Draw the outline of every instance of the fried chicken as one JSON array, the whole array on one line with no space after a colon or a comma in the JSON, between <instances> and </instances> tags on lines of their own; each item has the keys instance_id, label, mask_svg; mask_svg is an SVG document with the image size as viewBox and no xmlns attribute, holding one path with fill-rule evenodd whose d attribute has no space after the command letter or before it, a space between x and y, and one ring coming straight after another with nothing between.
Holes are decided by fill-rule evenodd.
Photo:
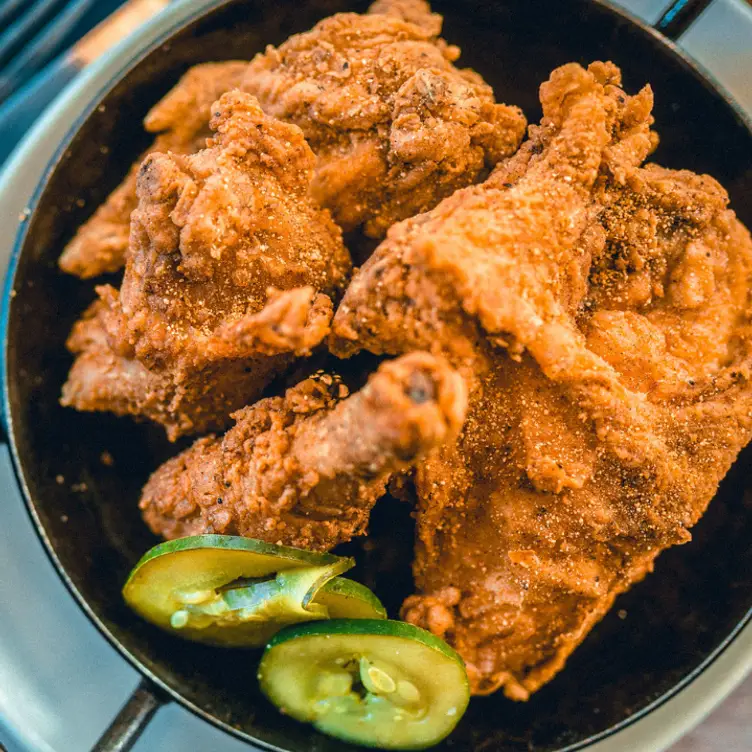
<instances>
[{"instance_id":1,"label":"fried chicken","mask_svg":"<svg viewBox=\"0 0 752 752\"><path fill-rule=\"evenodd\" d=\"M211 133L209 127L211 105L225 92L237 87L248 64L240 61L194 65L178 83L145 117L144 126L148 132L157 134L153 143L131 168L125 179L77 232L64 250L59 260L60 269L85 279L118 270L124 265L129 239L131 213L137 206L136 185L139 166L148 155L155 152L172 152L178 154L190 154L204 147Z\"/></svg>"},{"instance_id":2,"label":"fried chicken","mask_svg":"<svg viewBox=\"0 0 752 752\"><path fill-rule=\"evenodd\" d=\"M429 3L425 0L375 0L368 9L368 14L385 15L400 19L420 27L432 36L438 38L441 32L443 24L443 17L439 14L432 12Z\"/></svg>"},{"instance_id":3,"label":"fried chicken","mask_svg":"<svg viewBox=\"0 0 752 752\"><path fill-rule=\"evenodd\" d=\"M201 438L189 449L156 470L144 489L140 504L150 529L168 539L203 533L220 533L240 535L317 550L326 550L365 531L373 503L383 494L390 476L429 454L433 448L456 437L466 413L466 392L463 380L443 359L417 352L381 365L362 390L349 397L347 387L337 378L326 374L310 378L287 391L284 397L269 398L233 414L237 424L222 438Z\"/></svg>"},{"instance_id":4,"label":"fried chicken","mask_svg":"<svg viewBox=\"0 0 752 752\"><path fill-rule=\"evenodd\" d=\"M311 193L319 204L330 209L336 221L347 231L363 225L367 234L379 238L395 222L432 207L455 190L483 178L496 163L516 150L524 133L525 120L519 109L495 103L493 93L478 74L453 66L460 52L439 38L442 20L423 0L378 0L367 15L339 14L324 20L309 32L293 36L277 49L270 47L249 64L238 62L205 64L193 67L145 119L146 130L160 134L121 184L67 245L59 261L61 269L86 279L117 270L124 264L129 234L129 218L136 205L136 175L141 161L152 152L192 153L203 147L209 134L209 107L222 93L238 86L257 97L266 113L301 127L317 158Z\"/></svg>"},{"instance_id":5,"label":"fried chicken","mask_svg":"<svg viewBox=\"0 0 752 752\"><path fill-rule=\"evenodd\" d=\"M395 226L352 283L336 315L332 350L343 356L361 349L394 354L418 348L445 355L468 381L469 416L460 437L417 466L418 534L414 572L418 592L403 605L403 617L444 637L464 656L475 694L502 690L512 699L523 700L552 678L619 595L649 572L662 549L691 540L688 529L699 519L733 460L752 435L750 292L752 280L752 239L727 206L728 196L713 179L641 164L653 147L650 89L630 98L621 91L618 68L597 62L586 71L575 64L558 68L541 88L544 119L518 154L499 166L485 185L461 190L432 211Z\"/></svg>"},{"instance_id":6,"label":"fried chicken","mask_svg":"<svg viewBox=\"0 0 752 752\"><path fill-rule=\"evenodd\" d=\"M339 231L327 212L314 207L307 193L315 160L299 129L264 115L253 96L237 91L228 92L215 104L209 148L190 156L155 153L146 158L138 173L138 208L133 212L129 256L121 291L106 285L98 288L100 298L74 328L67 346L78 356L63 390L62 403L83 410L102 410L147 417L163 425L172 439L184 434L224 428L231 413L257 398L272 378L286 369L297 355L306 354L328 334L333 297L342 289L351 265Z\"/></svg>"},{"instance_id":7,"label":"fried chicken","mask_svg":"<svg viewBox=\"0 0 752 752\"><path fill-rule=\"evenodd\" d=\"M344 13L325 19L308 32L291 37L278 48L270 47L249 64L242 86L258 98L265 112L301 127L318 160L311 192L319 204L330 209L336 222L347 232L361 225L368 236L381 237L393 223L430 208L455 190L485 177L489 169L516 150L524 134L525 120L519 109L495 103L493 91L476 72L455 68L459 50L440 39L441 20L422 0L379 0L367 15Z\"/></svg>"}]
</instances>

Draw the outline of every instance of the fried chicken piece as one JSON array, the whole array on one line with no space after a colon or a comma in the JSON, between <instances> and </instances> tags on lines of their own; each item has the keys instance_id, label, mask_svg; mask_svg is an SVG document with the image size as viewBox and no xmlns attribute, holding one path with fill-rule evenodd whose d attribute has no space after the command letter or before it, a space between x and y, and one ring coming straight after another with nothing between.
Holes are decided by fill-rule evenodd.
<instances>
[{"instance_id":1,"label":"fried chicken piece","mask_svg":"<svg viewBox=\"0 0 752 752\"><path fill-rule=\"evenodd\" d=\"M428 2L424 0L377 0L371 4L368 14L384 15L391 16L413 24L419 26L432 36L438 38L441 32L443 24L443 17L439 14L433 13Z\"/></svg>"},{"instance_id":2,"label":"fried chicken piece","mask_svg":"<svg viewBox=\"0 0 752 752\"><path fill-rule=\"evenodd\" d=\"M457 189L482 179L499 160L515 152L524 134L525 120L519 109L495 103L493 91L476 72L455 68L459 50L438 37L442 19L420 0L379 0L367 15L344 13L325 19L308 32L291 37L278 48L269 47L249 64L242 87L256 96L267 113L301 127L318 160L311 192L319 204L330 209L336 222L347 232L362 225L367 236L382 237L393 223L430 208Z\"/></svg>"},{"instance_id":3,"label":"fried chicken piece","mask_svg":"<svg viewBox=\"0 0 752 752\"><path fill-rule=\"evenodd\" d=\"M122 351L112 346L112 339L107 330L119 305L118 292L110 287L98 288L102 298L94 302L74 326L66 344L76 356L63 389L61 404L80 410L105 412L146 418L164 426L169 439L173 441L184 435L203 433L224 428L230 423L230 414L258 395L266 384L288 367L296 356L306 355L328 332L332 311L331 300L325 295L315 295L312 287L295 288L281 293L272 291L268 305L242 324L249 334L242 344L257 352L254 356L221 358L198 366L197 362L182 370L178 367L148 367L132 355L129 347Z\"/></svg>"},{"instance_id":4,"label":"fried chicken piece","mask_svg":"<svg viewBox=\"0 0 752 752\"><path fill-rule=\"evenodd\" d=\"M154 473L144 489L140 505L148 525L156 533L169 539L204 533L220 533L240 535L317 550L326 550L365 532L371 508L384 491L390 477L424 457L437 446L456 437L464 418L467 404L464 380L442 359L416 352L381 365L362 390L349 397L347 388L337 377L317 375L288 390L284 397L269 398L233 414L237 424L223 437L200 438L191 448L164 464Z\"/></svg>"},{"instance_id":5,"label":"fried chicken piece","mask_svg":"<svg viewBox=\"0 0 752 752\"><path fill-rule=\"evenodd\" d=\"M120 293L108 285L98 288L100 299L74 328L68 346L78 356L63 391L62 403L83 410L102 410L147 417L164 425L171 440L186 433L224 428L232 412L258 398L272 378L286 369L297 355L308 354L328 333L332 310L331 297L339 294L351 267L339 230L326 212L315 207L308 196L314 158L299 129L264 115L254 98L237 90L226 94L215 104L212 128L216 133L208 148L190 156L154 153L143 162L138 179L139 206L133 213L129 257Z\"/></svg>"},{"instance_id":6,"label":"fried chicken piece","mask_svg":"<svg viewBox=\"0 0 752 752\"><path fill-rule=\"evenodd\" d=\"M196 65L189 70L178 83L145 117L144 126L148 132L158 134L151 146L133 165L125 179L77 232L64 250L59 260L59 266L65 272L84 278L90 278L119 270L124 264L129 241L130 215L137 205L136 186L138 171L143 160L151 153L169 151L179 154L190 154L205 147L207 138L211 135L209 125L211 105L225 92L237 87L248 63L237 61Z\"/></svg>"},{"instance_id":7,"label":"fried chicken piece","mask_svg":"<svg viewBox=\"0 0 752 752\"><path fill-rule=\"evenodd\" d=\"M470 389L468 418L460 438L417 466L418 534L414 572L418 593L403 604L403 617L446 638L464 657L475 694L502 690L512 699L523 700L553 677L618 596L650 571L660 550L690 540L689 528L699 519L735 457L752 436L752 339L750 293L752 278L752 239L730 210L725 192L710 178L641 164L655 142L649 131L652 96L648 88L629 98L619 88L619 71L609 64L594 64L586 71L574 64L558 69L540 90L545 118L516 156L499 166L485 185L460 191L431 212L396 226L353 281L334 319L332 350L344 356L362 348L394 354L420 348L443 354L464 374Z\"/></svg>"},{"instance_id":8,"label":"fried chicken piece","mask_svg":"<svg viewBox=\"0 0 752 752\"><path fill-rule=\"evenodd\" d=\"M266 113L301 127L318 158L311 192L322 207L328 207L345 231L364 225L367 234L380 238L394 222L430 208L456 189L481 179L496 163L516 150L524 133L525 120L519 109L495 103L492 91L475 72L454 67L459 51L438 37L443 19L421 0L378 0L367 15L341 14L326 19L309 32L294 36L277 49L270 47L252 62L210 63L193 67L145 118L146 131L160 133L151 147L135 164L124 181L76 234L60 256L60 269L86 279L117 270L123 266L128 245L130 215L136 206L136 178L139 165L151 152L193 153L204 146L209 133L210 106L221 94L237 86L257 96Z\"/></svg>"}]
</instances>

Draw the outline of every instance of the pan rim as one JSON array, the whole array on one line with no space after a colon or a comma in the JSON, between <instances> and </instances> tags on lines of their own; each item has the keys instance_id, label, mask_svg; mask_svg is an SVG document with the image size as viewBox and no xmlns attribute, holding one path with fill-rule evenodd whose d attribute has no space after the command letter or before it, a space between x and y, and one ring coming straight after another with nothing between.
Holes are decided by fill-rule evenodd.
<instances>
[{"instance_id":1,"label":"pan rim","mask_svg":"<svg viewBox=\"0 0 752 752\"><path fill-rule=\"evenodd\" d=\"M126 661L179 704L215 727L248 743L279 752L286 750L228 725L189 700L152 671L108 629L70 578L58 557L33 503L15 438L14 421L10 408L7 359L8 330L12 291L21 252L26 242L32 218L49 181L78 130L112 88L134 67L187 25L236 0L185 0L169 8L94 64L69 87L62 99L70 99L82 93L86 84L97 79L109 64L120 61L116 71L105 79L93 95L86 95L86 105L70 126L52 157L47 163L27 204L30 211L18 230L7 267L0 318L4 344L0 356L3 377L2 410L14 473L28 513L47 556L66 587L89 620ZM632 715L611 727L569 746L562 748L558 752L575 752L616 736L649 716L688 687L724 654L752 622L752 607L720 644L692 671L665 693ZM752 119L716 79L677 45L632 14L609 0L590 0L623 20L634 24L673 54L683 68L707 89L721 97L752 136ZM41 133L48 120L47 115L30 134L29 141L33 141L34 134ZM21 154L8 164L0 180L23 158ZM48 115L51 123L55 113L51 111ZM726 693L719 691L717 701Z\"/></svg>"}]
</instances>

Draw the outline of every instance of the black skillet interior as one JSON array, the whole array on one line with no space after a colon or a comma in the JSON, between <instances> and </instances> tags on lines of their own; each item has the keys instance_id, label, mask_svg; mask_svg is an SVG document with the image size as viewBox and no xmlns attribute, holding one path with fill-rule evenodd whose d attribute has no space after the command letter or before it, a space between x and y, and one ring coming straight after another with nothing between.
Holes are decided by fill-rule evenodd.
<instances>
[{"instance_id":1,"label":"black skillet interior","mask_svg":"<svg viewBox=\"0 0 752 752\"><path fill-rule=\"evenodd\" d=\"M231 2L190 25L140 63L112 89L79 130L42 193L31 220L15 276L7 349L11 439L15 444L21 477L48 544L75 590L122 649L204 717L240 734L286 750L343 750L349 748L285 719L260 698L254 678L256 654L205 649L169 638L135 618L124 606L118 592L132 564L155 541L142 526L135 503L146 475L174 451L155 429L102 415L85 415L61 408L57 401L70 361L63 344L73 320L93 296L92 286L58 273L55 260L67 239L119 181L148 140L139 127L140 119L188 66L201 61L250 57L267 43L277 43L334 11L364 10L364 4L350 0L252 0ZM742 454L689 545L661 555L656 573L623 598L575 654L564 672L526 704L514 704L498 696L477 699L445 747L457 750L560 750L612 729L671 690L694 671L730 635L752 605L752 498L749 494L752 454ZM657 40L603 6L584 0L467 0L456 2L436 0L435 9L445 14L445 37L463 47L463 64L477 68L495 87L498 100L522 106L531 121L538 119L537 87L555 66L573 60L612 59L623 68L627 89L633 91L649 80L655 90L657 127L663 140L655 159L667 165L711 173L729 189L737 213L752 225L752 138L727 104ZM375 564L369 580L395 613L401 596L396 580L409 589L410 524L402 507L385 503L379 508L374 525L376 547L360 557ZM383 548L378 541L398 542L397 548ZM101 461L105 451L112 455L112 465Z\"/></svg>"}]
</instances>

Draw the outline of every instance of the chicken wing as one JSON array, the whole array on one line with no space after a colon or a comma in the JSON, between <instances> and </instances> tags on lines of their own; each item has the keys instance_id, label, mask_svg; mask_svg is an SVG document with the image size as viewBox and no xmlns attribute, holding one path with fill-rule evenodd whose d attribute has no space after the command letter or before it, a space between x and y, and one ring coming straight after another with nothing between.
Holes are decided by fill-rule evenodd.
<instances>
[{"instance_id":1,"label":"chicken wing","mask_svg":"<svg viewBox=\"0 0 752 752\"><path fill-rule=\"evenodd\" d=\"M301 127L318 160L311 192L319 204L330 209L336 222L347 232L361 225L367 235L380 238L393 223L430 208L453 191L483 178L491 167L517 149L525 130L525 119L519 109L495 103L493 91L476 72L455 68L459 50L440 39L441 17L431 13L427 3L417 0L379 0L367 15L344 13L325 19L308 32L291 37L278 48L270 47L250 63L241 86L256 96L267 113Z\"/></svg>"},{"instance_id":2,"label":"chicken wing","mask_svg":"<svg viewBox=\"0 0 752 752\"><path fill-rule=\"evenodd\" d=\"M458 192L430 212L396 226L353 281L334 319L332 349L345 356L362 348L393 354L419 348L442 354L465 376L470 388L468 418L460 437L417 466L418 534L414 572L418 593L403 604L403 617L448 639L465 659L475 694L503 689L510 698L523 700L553 677L621 592L643 577L663 548L684 542L752 430L751 239L729 208L726 193L710 178L641 164L653 147L650 89L628 98L620 88L618 69L598 62L586 70L572 64L556 70L540 90L545 118L516 156L499 166L485 185Z\"/></svg>"},{"instance_id":3,"label":"chicken wing","mask_svg":"<svg viewBox=\"0 0 752 752\"><path fill-rule=\"evenodd\" d=\"M239 84L247 64L239 61L197 65L190 69L177 84L145 117L144 126L148 132L158 134L152 145L134 164L125 179L81 227L65 248L59 260L60 269L85 279L119 270L124 264L129 241L130 215L137 205L136 186L138 170L144 159L151 153L172 151L177 154L190 154L204 147L211 133L209 127L211 105L224 93Z\"/></svg>"},{"instance_id":4,"label":"chicken wing","mask_svg":"<svg viewBox=\"0 0 752 752\"><path fill-rule=\"evenodd\" d=\"M327 212L316 208L308 196L314 158L299 129L264 115L254 98L237 90L226 94L215 104L212 127L216 134L207 148L191 156L155 153L146 158L138 173L138 207L133 213L129 256L121 291L106 285L98 288L100 298L73 330L68 346L78 356L63 391L63 404L82 410L102 410L147 417L164 425L170 437L225 427L232 412L258 398L271 379L288 367L296 355L308 353L328 333L333 297L342 289L351 265L339 231Z\"/></svg>"},{"instance_id":5,"label":"chicken wing","mask_svg":"<svg viewBox=\"0 0 752 752\"><path fill-rule=\"evenodd\" d=\"M169 538L205 533L244 535L277 543L324 551L365 531L372 504L383 494L390 476L429 454L433 448L456 437L464 419L467 402L464 381L443 359L417 352L381 365L362 390L350 397L343 382L327 374L315 376L288 390L284 397L266 399L233 415L237 423L223 438L200 438L193 446L158 469L144 488L141 505L145 519L154 532Z\"/></svg>"}]
</instances>

